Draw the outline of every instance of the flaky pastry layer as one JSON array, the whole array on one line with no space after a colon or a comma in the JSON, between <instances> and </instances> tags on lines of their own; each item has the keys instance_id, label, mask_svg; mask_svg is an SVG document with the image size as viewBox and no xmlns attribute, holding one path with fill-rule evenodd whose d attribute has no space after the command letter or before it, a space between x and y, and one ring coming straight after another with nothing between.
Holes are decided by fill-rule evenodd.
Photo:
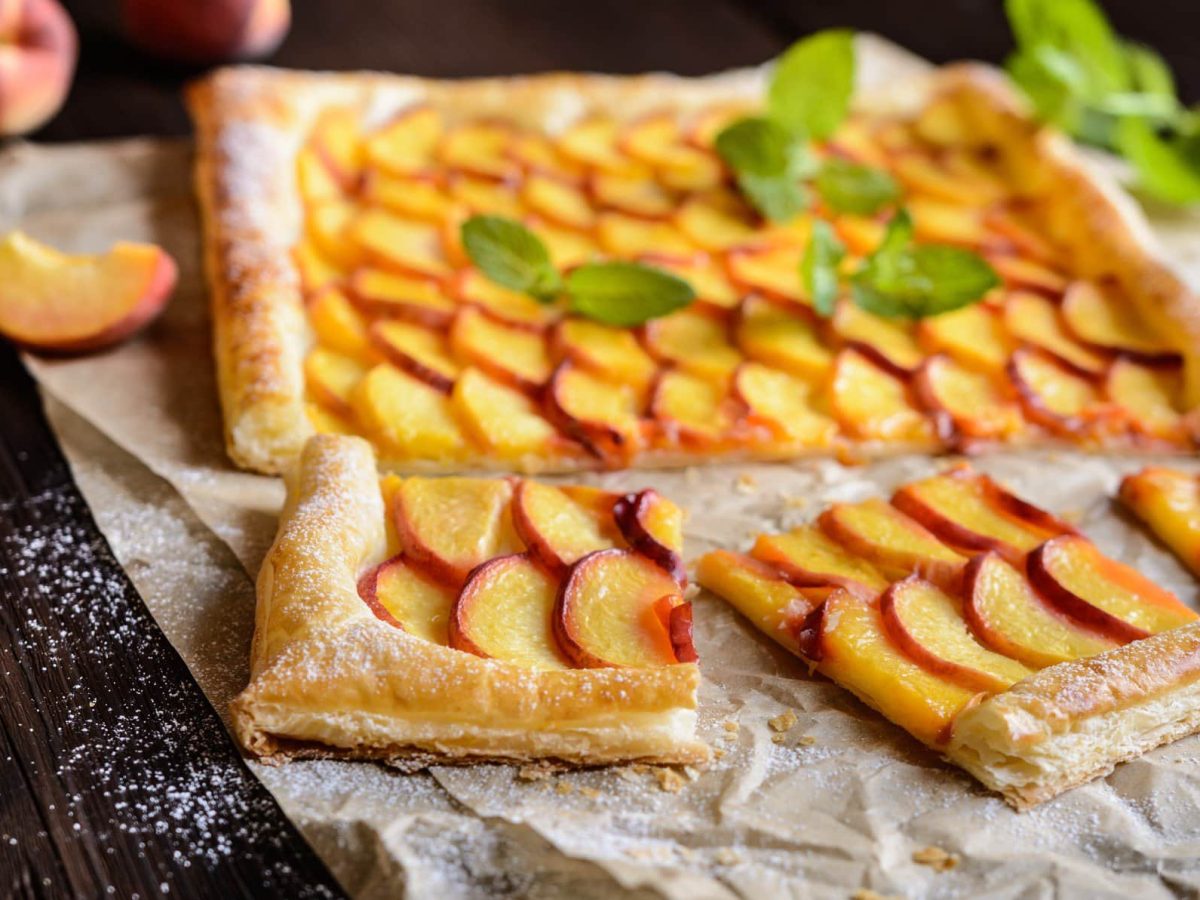
<instances>
[{"instance_id":1,"label":"flaky pastry layer","mask_svg":"<svg viewBox=\"0 0 1200 900\"><path fill-rule=\"evenodd\" d=\"M319 436L309 441L293 474L279 532L260 573L250 684L233 702L234 729L244 746L256 756L279 760L297 756L336 756L404 761L553 760L584 766L624 761L695 763L709 759L709 749L694 736L699 670L694 663L647 669L619 668L542 671L490 659L424 641L378 619L357 594L356 583L363 570L381 560L385 549L385 514L370 444L358 438Z\"/></svg>"}]
</instances>

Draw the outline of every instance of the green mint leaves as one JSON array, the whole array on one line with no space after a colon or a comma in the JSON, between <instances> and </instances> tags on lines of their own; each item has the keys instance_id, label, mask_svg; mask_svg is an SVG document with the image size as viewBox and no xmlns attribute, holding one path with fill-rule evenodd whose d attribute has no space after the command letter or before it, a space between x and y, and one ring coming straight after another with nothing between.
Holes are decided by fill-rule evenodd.
<instances>
[{"instance_id":1,"label":"green mint leaves","mask_svg":"<svg viewBox=\"0 0 1200 900\"><path fill-rule=\"evenodd\" d=\"M969 250L941 244L919 245L913 244L913 225L907 212L900 209L892 219L881 244L852 277L851 287L855 301L863 309L881 316L895 318L922 318L955 310L981 300L986 293L1002 282L988 262Z\"/></svg>"},{"instance_id":2,"label":"green mint leaves","mask_svg":"<svg viewBox=\"0 0 1200 900\"><path fill-rule=\"evenodd\" d=\"M521 223L503 217L476 215L467 220L461 227L462 244L474 265L489 279L506 288L529 295L543 303L552 303L565 295L569 311L606 324L624 327L638 325L688 305L695 299L695 293L687 282L671 274L644 264L628 262L597 262L578 266L564 278L554 266L543 242Z\"/></svg>"},{"instance_id":3,"label":"green mint leaves","mask_svg":"<svg viewBox=\"0 0 1200 900\"><path fill-rule=\"evenodd\" d=\"M743 196L767 219L786 222L809 206L809 190L805 183L810 180L823 201L834 211L869 215L895 202L899 191L887 173L835 159L818 164L809 148L809 141L827 139L848 115L854 87L855 57L852 31L835 30L817 33L796 43L781 56L772 74L767 92L766 115L738 119L716 136L715 146L718 154L733 171Z\"/></svg>"},{"instance_id":4,"label":"green mint leaves","mask_svg":"<svg viewBox=\"0 0 1200 900\"><path fill-rule=\"evenodd\" d=\"M1018 47L1006 63L1010 76L1026 93L1040 116L1082 141L1121 153L1134 167L1146 192L1177 205L1200 202L1200 154L1197 150L1200 111L1184 109L1178 98L1170 68L1156 51L1118 37L1095 0L1006 0L1005 7Z\"/></svg>"},{"instance_id":5,"label":"green mint leaves","mask_svg":"<svg viewBox=\"0 0 1200 900\"><path fill-rule=\"evenodd\" d=\"M845 256L845 247L837 237L831 225L823 220L816 220L813 224L812 235L801 261L801 280L816 312L825 318L833 314L839 290L839 266Z\"/></svg>"}]
</instances>

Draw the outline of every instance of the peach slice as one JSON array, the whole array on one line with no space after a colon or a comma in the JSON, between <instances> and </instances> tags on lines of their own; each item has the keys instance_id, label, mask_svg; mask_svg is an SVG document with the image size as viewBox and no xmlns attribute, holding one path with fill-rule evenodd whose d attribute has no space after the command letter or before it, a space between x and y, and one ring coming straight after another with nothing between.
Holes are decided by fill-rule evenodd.
<instances>
[{"instance_id":1,"label":"peach slice","mask_svg":"<svg viewBox=\"0 0 1200 900\"><path fill-rule=\"evenodd\" d=\"M966 367L992 373L1002 373L1010 352L1010 344L1000 316L984 304L978 304L924 319L917 326L917 334L921 344L933 351L944 352Z\"/></svg>"},{"instance_id":2,"label":"peach slice","mask_svg":"<svg viewBox=\"0 0 1200 900\"><path fill-rule=\"evenodd\" d=\"M405 176L428 171L434 164L434 151L443 134L443 123L439 112L428 106L415 106L402 111L387 124L372 134L365 143L365 156L370 163L394 175Z\"/></svg>"},{"instance_id":3,"label":"peach slice","mask_svg":"<svg viewBox=\"0 0 1200 900\"><path fill-rule=\"evenodd\" d=\"M559 227L550 222L533 220L526 223L546 244L553 264L560 269L568 269L593 260L601 255L600 248L592 237L587 234L567 228Z\"/></svg>"},{"instance_id":4,"label":"peach slice","mask_svg":"<svg viewBox=\"0 0 1200 900\"><path fill-rule=\"evenodd\" d=\"M548 414L561 430L582 443L601 460L617 467L628 460L639 450L642 442L637 391L627 385L621 385L595 376L580 367L565 361L555 370L545 394Z\"/></svg>"},{"instance_id":5,"label":"peach slice","mask_svg":"<svg viewBox=\"0 0 1200 900\"><path fill-rule=\"evenodd\" d=\"M1063 257L1062 251L1049 239L1037 231L1031 217L1010 209L1001 208L992 209L986 212L984 218L986 226L991 233L988 239L989 246L999 246L1047 266L1053 271L1057 271Z\"/></svg>"},{"instance_id":6,"label":"peach slice","mask_svg":"<svg viewBox=\"0 0 1200 900\"><path fill-rule=\"evenodd\" d=\"M992 649L1033 668L1041 668L1074 659L1095 655L1117 646L1116 642L1088 631L1054 609L1035 593L1020 571L991 551L975 556L965 569L963 581L963 614L970 629L980 641Z\"/></svg>"},{"instance_id":7,"label":"peach slice","mask_svg":"<svg viewBox=\"0 0 1200 900\"><path fill-rule=\"evenodd\" d=\"M393 452L405 459L421 458L456 459L463 456L468 445L445 394L384 362L373 368L359 383L352 396L352 404L356 415L366 428Z\"/></svg>"},{"instance_id":8,"label":"peach slice","mask_svg":"<svg viewBox=\"0 0 1200 900\"><path fill-rule=\"evenodd\" d=\"M1152 326L1139 315L1135 306L1126 298L1118 296L1114 289L1088 281L1075 281L1068 288L1062 302L1062 315L1067 326L1078 339L1092 345L1156 361L1177 358L1178 353L1156 333Z\"/></svg>"},{"instance_id":9,"label":"peach slice","mask_svg":"<svg viewBox=\"0 0 1200 900\"><path fill-rule=\"evenodd\" d=\"M651 253L643 256L640 261L677 275L689 283L695 290L698 302L705 303L720 309L731 309L737 305L742 295L730 282L724 273L724 269L710 257L697 255L686 259L674 256Z\"/></svg>"},{"instance_id":10,"label":"peach slice","mask_svg":"<svg viewBox=\"0 0 1200 900\"><path fill-rule=\"evenodd\" d=\"M834 416L850 434L866 440L900 441L928 444L935 440L932 422L911 403L908 385L854 349L844 349L836 357L830 391L830 406Z\"/></svg>"},{"instance_id":11,"label":"peach slice","mask_svg":"<svg viewBox=\"0 0 1200 900\"><path fill-rule=\"evenodd\" d=\"M924 141L937 147L945 148L970 146L978 139L969 119L965 116L960 101L954 97L943 95L924 105L912 123L914 133Z\"/></svg>"},{"instance_id":12,"label":"peach slice","mask_svg":"<svg viewBox=\"0 0 1200 900\"><path fill-rule=\"evenodd\" d=\"M887 225L881 220L864 216L840 215L833 222L835 232L852 256L864 257L874 252L883 240Z\"/></svg>"},{"instance_id":13,"label":"peach slice","mask_svg":"<svg viewBox=\"0 0 1200 900\"><path fill-rule=\"evenodd\" d=\"M330 410L342 416L352 416L352 395L355 388L367 373L366 367L356 359L318 347L311 351L305 359L304 368L306 387L311 396Z\"/></svg>"},{"instance_id":14,"label":"peach slice","mask_svg":"<svg viewBox=\"0 0 1200 900\"><path fill-rule=\"evenodd\" d=\"M675 224L686 237L700 247L709 251L721 251L746 243L755 237L758 229L754 213L739 196L728 190L719 190L692 197L681 206L675 216Z\"/></svg>"},{"instance_id":15,"label":"peach slice","mask_svg":"<svg viewBox=\"0 0 1200 900\"><path fill-rule=\"evenodd\" d=\"M819 516L818 523L824 532L848 551L872 563L889 579L899 579L915 574L947 591L956 592L960 585L966 558L945 545L919 523L882 499L874 498L856 503L834 503Z\"/></svg>"},{"instance_id":16,"label":"peach slice","mask_svg":"<svg viewBox=\"0 0 1200 900\"><path fill-rule=\"evenodd\" d=\"M106 253L95 255L69 255L35 241L20 232L11 232L0 244L0 334L24 346L47 351L74 352L98 349L114 344L141 329L160 313L176 286L177 268L169 254L153 245L118 242Z\"/></svg>"},{"instance_id":17,"label":"peach slice","mask_svg":"<svg viewBox=\"0 0 1200 900\"><path fill-rule=\"evenodd\" d=\"M454 592L424 576L404 555L398 555L372 570L359 581L358 592L377 617L419 638L445 647L449 642L449 620L455 597Z\"/></svg>"},{"instance_id":18,"label":"peach slice","mask_svg":"<svg viewBox=\"0 0 1200 900\"><path fill-rule=\"evenodd\" d=\"M1069 336L1061 326L1057 309L1051 301L1039 295L1027 292L1012 292L1006 299L1004 307L1005 323L1013 338L1043 349L1083 373L1096 376L1105 370L1107 362L1105 357L1088 349Z\"/></svg>"},{"instance_id":19,"label":"peach slice","mask_svg":"<svg viewBox=\"0 0 1200 900\"><path fill-rule=\"evenodd\" d=\"M747 356L797 376L814 381L823 378L832 366L833 354L820 338L810 318L799 309L766 300L760 297L750 296L743 301L739 309L734 330L737 345Z\"/></svg>"},{"instance_id":20,"label":"peach slice","mask_svg":"<svg viewBox=\"0 0 1200 900\"><path fill-rule=\"evenodd\" d=\"M1175 552L1179 559L1194 572L1200 575L1200 479L1194 474L1159 466L1148 466L1139 472L1122 480L1119 493L1120 500Z\"/></svg>"},{"instance_id":21,"label":"peach slice","mask_svg":"<svg viewBox=\"0 0 1200 900\"><path fill-rule=\"evenodd\" d=\"M657 114L641 118L626 128L618 138L618 146L633 159L654 167L663 183L675 191L701 191L718 186L724 177L720 162L712 154L684 143L676 118L670 114Z\"/></svg>"},{"instance_id":22,"label":"peach slice","mask_svg":"<svg viewBox=\"0 0 1200 900\"><path fill-rule=\"evenodd\" d=\"M678 201L674 194L657 181L647 177L630 177L596 171L589 181L591 195L598 207L618 211L634 217L649 219L666 219L675 210Z\"/></svg>"},{"instance_id":23,"label":"peach slice","mask_svg":"<svg viewBox=\"0 0 1200 900\"><path fill-rule=\"evenodd\" d=\"M764 424L777 438L806 447L823 447L831 445L838 430L834 420L815 409L812 385L785 372L754 362L741 363L736 371L733 380L733 394L745 404L751 424Z\"/></svg>"},{"instance_id":24,"label":"peach slice","mask_svg":"<svg viewBox=\"0 0 1200 900\"><path fill-rule=\"evenodd\" d=\"M668 443L704 447L716 446L728 438L736 419L725 389L720 385L679 370L672 369L662 372L656 381L650 403L650 413Z\"/></svg>"},{"instance_id":25,"label":"peach slice","mask_svg":"<svg viewBox=\"0 0 1200 900\"><path fill-rule=\"evenodd\" d=\"M618 549L593 552L574 563L559 591L553 622L559 646L574 665L581 667L653 667L673 664L694 653L689 642L681 646L673 643L671 623L674 609L684 604L679 583L654 562L639 553Z\"/></svg>"},{"instance_id":26,"label":"peach slice","mask_svg":"<svg viewBox=\"0 0 1200 900\"><path fill-rule=\"evenodd\" d=\"M558 436L556 429L539 414L533 402L524 394L491 378L476 368L469 367L463 370L455 382L451 394L451 402L454 412L472 438L483 447L504 459L517 461L549 452Z\"/></svg>"},{"instance_id":27,"label":"peach slice","mask_svg":"<svg viewBox=\"0 0 1200 900\"><path fill-rule=\"evenodd\" d=\"M517 533L528 548L531 556L557 577L563 576L571 565L591 552L614 547L613 541L605 534L600 517L594 511L577 502L559 488L523 479L518 484L513 497L512 514Z\"/></svg>"},{"instance_id":28,"label":"peach slice","mask_svg":"<svg viewBox=\"0 0 1200 900\"><path fill-rule=\"evenodd\" d=\"M1035 589L1050 603L1081 624L1100 634L1122 642L1139 639L1195 620L1199 617L1171 593L1158 586L1130 567L1104 556L1091 542L1079 535L1064 535L1047 541L1029 554L1027 565L1028 576Z\"/></svg>"},{"instance_id":29,"label":"peach slice","mask_svg":"<svg viewBox=\"0 0 1200 900\"><path fill-rule=\"evenodd\" d=\"M587 195L578 188L556 178L535 174L525 180L522 189L522 201L536 214L564 227L585 230L592 228L596 221L596 214Z\"/></svg>"},{"instance_id":30,"label":"peach slice","mask_svg":"<svg viewBox=\"0 0 1200 900\"><path fill-rule=\"evenodd\" d=\"M751 551L752 557L777 569L787 580L798 586L839 586L860 596L870 597L876 595L887 587L889 582L871 563L854 555L815 526L804 525L785 533L759 535Z\"/></svg>"},{"instance_id":31,"label":"peach slice","mask_svg":"<svg viewBox=\"0 0 1200 900\"><path fill-rule=\"evenodd\" d=\"M405 177L393 176L377 171L368 172L364 183L363 198L370 203L381 205L405 217L422 220L434 224L441 223L452 215L456 208L454 199L444 191L438 180L427 176Z\"/></svg>"},{"instance_id":32,"label":"peach slice","mask_svg":"<svg viewBox=\"0 0 1200 900\"><path fill-rule=\"evenodd\" d=\"M525 554L514 554L490 560L474 571L455 601L450 621L449 640L452 647L481 657L497 659L534 669L564 669L568 667L557 647L552 622L556 599L556 583Z\"/></svg>"},{"instance_id":33,"label":"peach slice","mask_svg":"<svg viewBox=\"0 0 1200 900\"><path fill-rule=\"evenodd\" d=\"M913 193L975 209L985 209L1002 198L1003 190L998 181L974 172L954 171L944 162L936 162L927 155L919 153L902 153L894 157L892 168L895 175Z\"/></svg>"},{"instance_id":34,"label":"peach slice","mask_svg":"<svg viewBox=\"0 0 1200 900\"><path fill-rule=\"evenodd\" d=\"M539 333L501 323L485 315L477 309L467 307L460 310L451 329L450 340L456 354L494 377L527 391L534 391L549 380L552 368L545 341Z\"/></svg>"},{"instance_id":35,"label":"peach slice","mask_svg":"<svg viewBox=\"0 0 1200 900\"><path fill-rule=\"evenodd\" d=\"M1057 433L1070 436L1089 434L1113 420L1115 411L1111 406L1106 406L1099 391L1093 382L1071 370L1048 355L1025 348L1015 352L1009 360L1008 371L1010 380L1017 390L1024 413L1031 420Z\"/></svg>"},{"instance_id":36,"label":"peach slice","mask_svg":"<svg viewBox=\"0 0 1200 900\"><path fill-rule=\"evenodd\" d=\"M612 517L631 549L645 556L657 564L681 585L687 582L686 568L681 555L683 543L683 514L679 507L664 498L653 489L646 489L639 492L624 495L615 501L612 508Z\"/></svg>"},{"instance_id":37,"label":"peach slice","mask_svg":"<svg viewBox=\"0 0 1200 900\"><path fill-rule=\"evenodd\" d=\"M696 579L699 584L724 598L762 632L792 652L801 652L796 637L797 626L818 605L798 588L782 577L774 568L749 556L718 549L705 555L697 562Z\"/></svg>"},{"instance_id":38,"label":"peach slice","mask_svg":"<svg viewBox=\"0 0 1200 900\"><path fill-rule=\"evenodd\" d=\"M880 598L880 610L886 634L901 651L927 671L969 690L994 693L1004 690L1033 673L1029 668L980 644L971 634L963 617L960 603L931 583L911 575L890 587Z\"/></svg>"},{"instance_id":39,"label":"peach slice","mask_svg":"<svg viewBox=\"0 0 1200 900\"><path fill-rule=\"evenodd\" d=\"M557 320L559 313L557 307L543 304L524 294L509 290L491 281L474 268L462 270L456 281L455 290L462 303L476 306L490 318L502 323L536 331L544 329Z\"/></svg>"},{"instance_id":40,"label":"peach slice","mask_svg":"<svg viewBox=\"0 0 1200 900\"><path fill-rule=\"evenodd\" d=\"M558 151L578 164L601 172L629 177L650 177L650 167L625 155L618 146L618 127L616 122L606 116L594 116L577 121L561 135L558 142Z\"/></svg>"},{"instance_id":41,"label":"peach slice","mask_svg":"<svg viewBox=\"0 0 1200 900\"><path fill-rule=\"evenodd\" d=\"M571 317L560 322L554 336L554 343L558 353L600 375L644 390L653 379L657 368L655 363L628 329L617 328L590 320Z\"/></svg>"},{"instance_id":42,"label":"peach slice","mask_svg":"<svg viewBox=\"0 0 1200 900\"><path fill-rule=\"evenodd\" d=\"M457 172L448 179L448 192L451 198L464 209L471 213L497 215L516 219L524 213L524 207L515 188L507 183Z\"/></svg>"},{"instance_id":43,"label":"peach slice","mask_svg":"<svg viewBox=\"0 0 1200 900\"><path fill-rule=\"evenodd\" d=\"M872 129L860 118L851 118L843 122L831 138L827 146L831 155L842 157L874 167L883 168L888 166L889 158L872 134Z\"/></svg>"},{"instance_id":44,"label":"peach slice","mask_svg":"<svg viewBox=\"0 0 1200 900\"><path fill-rule=\"evenodd\" d=\"M296 158L297 183L304 202L308 207L326 202L345 200L345 191L342 181L338 178L319 150L313 147L305 147L298 152Z\"/></svg>"},{"instance_id":45,"label":"peach slice","mask_svg":"<svg viewBox=\"0 0 1200 900\"><path fill-rule=\"evenodd\" d=\"M969 448L971 440L1005 439L1020 432L1025 424L1017 405L1008 400L988 375L965 368L942 354L927 359L918 371L913 383L917 399L933 418L939 435L948 445Z\"/></svg>"},{"instance_id":46,"label":"peach slice","mask_svg":"<svg viewBox=\"0 0 1200 900\"><path fill-rule=\"evenodd\" d=\"M452 272L446 259L439 229L426 223L405 219L380 209L369 209L361 214L350 228L349 234L356 244L382 265L394 267L407 274L436 278L443 278Z\"/></svg>"},{"instance_id":47,"label":"peach slice","mask_svg":"<svg viewBox=\"0 0 1200 900\"><path fill-rule=\"evenodd\" d=\"M944 743L954 718L972 699L974 692L924 669L896 647L886 634L878 603L844 591L834 592L809 618L804 629L812 635L804 641L818 661L818 671L830 678L924 743L934 746Z\"/></svg>"},{"instance_id":48,"label":"peach slice","mask_svg":"<svg viewBox=\"0 0 1200 900\"><path fill-rule=\"evenodd\" d=\"M643 328L644 342L648 350L661 361L672 364L699 377L723 384L741 361L741 356L729 342L725 323L718 318L701 312L685 309L648 322Z\"/></svg>"},{"instance_id":49,"label":"peach slice","mask_svg":"<svg viewBox=\"0 0 1200 900\"><path fill-rule=\"evenodd\" d=\"M698 111L684 129L684 139L689 145L706 150L712 147L718 133L737 118L752 114L757 108L757 104L741 100L711 105Z\"/></svg>"},{"instance_id":50,"label":"peach slice","mask_svg":"<svg viewBox=\"0 0 1200 900\"><path fill-rule=\"evenodd\" d=\"M607 252L621 258L635 258L646 254L659 253L689 259L697 253L697 247L684 237L680 231L668 222L643 219L619 212L604 212L599 215L595 232L598 243Z\"/></svg>"},{"instance_id":51,"label":"peach slice","mask_svg":"<svg viewBox=\"0 0 1200 900\"><path fill-rule=\"evenodd\" d=\"M581 184L586 174L586 167L562 155L558 150L553 140L540 133L529 131L519 131L514 134L507 151L508 156L525 170L529 179L535 176L549 176L557 180L574 184Z\"/></svg>"},{"instance_id":52,"label":"peach slice","mask_svg":"<svg viewBox=\"0 0 1200 900\"><path fill-rule=\"evenodd\" d=\"M303 238L292 248L291 255L299 276L302 290L306 294L311 294L342 280L346 274L346 270L323 253L310 238Z\"/></svg>"},{"instance_id":53,"label":"peach slice","mask_svg":"<svg viewBox=\"0 0 1200 900\"><path fill-rule=\"evenodd\" d=\"M320 203L309 210L305 225L308 237L319 251L334 265L346 270L352 270L363 262L365 255L363 249L352 237L360 215L360 207L352 202L339 200Z\"/></svg>"},{"instance_id":54,"label":"peach slice","mask_svg":"<svg viewBox=\"0 0 1200 900\"><path fill-rule=\"evenodd\" d=\"M0 137L20 135L36 130L56 114L68 96L79 58L79 37L70 15L58 0L7 0L0 4L0 79L3 107L0 111ZM139 36L149 30L145 24L155 24L155 13L164 4L128 0L123 11L127 26ZM264 8L260 24L269 28L268 37L277 34L275 18L280 16L282 30L286 30L287 10L277 2Z\"/></svg>"},{"instance_id":55,"label":"peach slice","mask_svg":"<svg viewBox=\"0 0 1200 900\"><path fill-rule=\"evenodd\" d=\"M727 265L731 280L741 289L748 292L758 292L780 299L806 305L810 303L803 290L799 270L803 248L787 244L769 245L733 249L727 253Z\"/></svg>"},{"instance_id":56,"label":"peach slice","mask_svg":"<svg viewBox=\"0 0 1200 900\"><path fill-rule=\"evenodd\" d=\"M368 323L342 292L332 287L320 292L308 303L308 318L320 344L339 353L362 358L368 355Z\"/></svg>"},{"instance_id":57,"label":"peach slice","mask_svg":"<svg viewBox=\"0 0 1200 900\"><path fill-rule=\"evenodd\" d=\"M400 319L433 328L446 328L451 323L457 306L438 281L429 278L398 274L375 268L361 268L355 272L350 281L350 294L356 304L369 314Z\"/></svg>"},{"instance_id":58,"label":"peach slice","mask_svg":"<svg viewBox=\"0 0 1200 900\"><path fill-rule=\"evenodd\" d=\"M396 321L380 321L371 326L370 333L371 344L393 365L444 393L449 393L460 370L460 366L450 354L446 339L438 332L413 324Z\"/></svg>"},{"instance_id":59,"label":"peach slice","mask_svg":"<svg viewBox=\"0 0 1200 900\"><path fill-rule=\"evenodd\" d=\"M893 505L918 522L949 546L968 554L992 550L1016 564L1023 564L1025 554L1047 539L1059 535L1076 533L1073 527L1005 490L987 476L976 474L963 465L939 475L909 483L897 490L892 499Z\"/></svg>"},{"instance_id":60,"label":"peach slice","mask_svg":"<svg viewBox=\"0 0 1200 900\"><path fill-rule=\"evenodd\" d=\"M457 477L435 478L413 477L405 480L399 488L394 505L395 524L404 550L410 560L441 582L456 587L463 584L471 570L493 557L522 549L512 529L509 508L514 489L508 480Z\"/></svg>"},{"instance_id":61,"label":"peach slice","mask_svg":"<svg viewBox=\"0 0 1200 900\"><path fill-rule=\"evenodd\" d=\"M317 118L311 132L310 143L346 193L353 191L360 183L365 157L359 118L355 112L349 109L333 107L325 110Z\"/></svg>"},{"instance_id":62,"label":"peach slice","mask_svg":"<svg viewBox=\"0 0 1200 900\"><path fill-rule=\"evenodd\" d=\"M507 153L514 135L512 130L504 124L482 121L476 121L452 127L444 133L436 150L436 156L446 167L490 179L509 182L516 181L520 176L520 168Z\"/></svg>"},{"instance_id":63,"label":"peach slice","mask_svg":"<svg viewBox=\"0 0 1200 900\"><path fill-rule=\"evenodd\" d=\"M969 248L978 248L988 240L988 232L984 225L984 216L979 209L959 205L925 197L913 197L907 201L906 207L913 218L915 236L919 241L962 246Z\"/></svg>"},{"instance_id":64,"label":"peach slice","mask_svg":"<svg viewBox=\"0 0 1200 900\"><path fill-rule=\"evenodd\" d=\"M1109 400L1119 406L1136 431L1149 437L1179 443L1187 442L1187 432L1181 412L1183 386L1182 373L1175 368L1142 365L1122 356L1113 362L1105 378L1105 391Z\"/></svg>"},{"instance_id":65,"label":"peach slice","mask_svg":"<svg viewBox=\"0 0 1200 900\"><path fill-rule=\"evenodd\" d=\"M985 253L985 256L996 272L1011 290L1029 291L1051 297L1060 297L1069 285L1068 278L1057 270L1039 262L1024 257L1005 254Z\"/></svg>"},{"instance_id":66,"label":"peach slice","mask_svg":"<svg viewBox=\"0 0 1200 900\"><path fill-rule=\"evenodd\" d=\"M885 319L868 312L849 300L842 300L837 305L832 321L833 330L847 344L893 374L903 378L913 373L921 363L924 356L914 339L911 327L896 321Z\"/></svg>"},{"instance_id":67,"label":"peach slice","mask_svg":"<svg viewBox=\"0 0 1200 900\"><path fill-rule=\"evenodd\" d=\"M328 409L318 403L308 401L305 405L305 416L318 434L350 435L355 433L353 428L345 416Z\"/></svg>"}]
</instances>

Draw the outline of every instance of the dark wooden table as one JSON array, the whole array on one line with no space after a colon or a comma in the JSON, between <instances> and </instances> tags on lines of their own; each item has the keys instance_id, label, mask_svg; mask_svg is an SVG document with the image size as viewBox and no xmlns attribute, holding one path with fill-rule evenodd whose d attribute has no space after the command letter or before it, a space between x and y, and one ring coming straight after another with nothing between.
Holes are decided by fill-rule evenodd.
<instances>
[{"instance_id":1,"label":"dark wooden table","mask_svg":"<svg viewBox=\"0 0 1200 900\"><path fill-rule=\"evenodd\" d=\"M0 345L0 726L0 897L294 897L338 895L338 886L248 770L181 660L157 627L100 535L45 421L35 389L12 349ZM448 77L569 69L632 72L655 68L695 74L762 61L811 30L838 25L875 30L937 61L966 57L1000 60L1010 44L999 0L888 1L884 0L631 0L564 3L560 0L295 0L294 28L273 62L279 65L330 69L373 68ZM76 0L65 3L81 28L82 52L79 74L65 110L34 139L55 141L188 132L178 88L199 71L149 60L122 42L114 0ZM1120 30L1159 48L1175 66L1185 98L1200 94L1200 46L1194 0L1106 0Z\"/></svg>"}]
</instances>

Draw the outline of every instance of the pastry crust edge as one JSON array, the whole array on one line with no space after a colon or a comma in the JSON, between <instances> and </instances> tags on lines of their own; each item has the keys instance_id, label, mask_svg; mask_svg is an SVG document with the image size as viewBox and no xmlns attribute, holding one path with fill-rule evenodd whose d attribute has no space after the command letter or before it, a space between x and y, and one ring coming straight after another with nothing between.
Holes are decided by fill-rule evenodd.
<instances>
[{"instance_id":1,"label":"pastry crust edge","mask_svg":"<svg viewBox=\"0 0 1200 900\"><path fill-rule=\"evenodd\" d=\"M694 736L700 671L694 662L653 669L534 670L428 643L378 619L356 593L360 573L383 558L386 543L383 501L371 446L363 439L325 435L309 440L290 479L288 497L276 538L259 573L250 683L231 705L234 731L247 752L270 761L307 757L383 759L412 769L436 763L555 761L576 767L626 762L698 765L710 759L710 748Z\"/></svg>"}]
</instances>

